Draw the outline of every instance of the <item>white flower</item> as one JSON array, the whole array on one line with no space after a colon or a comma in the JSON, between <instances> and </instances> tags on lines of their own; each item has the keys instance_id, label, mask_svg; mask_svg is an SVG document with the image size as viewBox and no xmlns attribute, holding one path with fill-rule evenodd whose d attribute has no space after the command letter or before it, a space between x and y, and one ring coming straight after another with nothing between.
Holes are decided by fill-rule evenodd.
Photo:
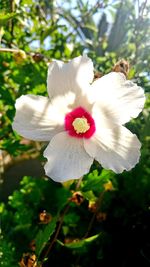
<instances>
[{"instance_id":1,"label":"white flower","mask_svg":"<svg viewBox=\"0 0 150 267\"><path fill-rule=\"evenodd\" d=\"M140 149L141 145L135 134L133 134L126 128L122 125L129 121L130 119L138 116L142 109L145 101L144 91L133 82L126 80L125 76L121 73L112 72L93 82L93 65L91 59L84 55L73 59L68 63L57 61L50 63L48 73L47 84L49 97L38 96L34 95L22 95L16 102L16 113L13 124L13 129L24 137L32 140L45 141L50 141L44 153L47 160L45 167L46 174L54 180L59 182L63 182L72 179L77 179L88 172L93 161L95 158L105 169L110 169L119 174L124 170L130 170L138 163L140 155Z\"/></svg>"}]
</instances>

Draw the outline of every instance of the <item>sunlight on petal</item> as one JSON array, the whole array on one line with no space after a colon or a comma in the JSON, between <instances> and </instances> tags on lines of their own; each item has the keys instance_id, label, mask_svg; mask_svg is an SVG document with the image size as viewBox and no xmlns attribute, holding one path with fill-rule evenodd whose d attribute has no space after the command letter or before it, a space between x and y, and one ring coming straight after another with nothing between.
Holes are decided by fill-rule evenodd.
<instances>
[{"instance_id":1,"label":"sunlight on petal","mask_svg":"<svg viewBox=\"0 0 150 267\"><path fill-rule=\"evenodd\" d=\"M45 171L47 175L47 176L51 177L54 181L61 182L62 182L73 179L78 179L83 175L89 172L90 167L93 161L93 158L87 154L84 148L83 143L83 139L79 139L71 137L72 138L68 138L68 136L65 132L61 132L54 137L44 152L44 157L46 157L48 161L47 162L45 166Z\"/></svg>"},{"instance_id":2,"label":"sunlight on petal","mask_svg":"<svg viewBox=\"0 0 150 267\"><path fill-rule=\"evenodd\" d=\"M122 126L123 127L119 127L112 129L114 130L107 129L109 130L102 130L95 134L95 135L90 141L88 140L84 140L84 146L87 152L90 156L95 158L102 166L103 168L112 170L117 173L121 173L124 169L128 171L134 167L138 162L139 161L141 144L140 143L136 136L137 135L132 134L129 130Z\"/></svg>"},{"instance_id":3,"label":"sunlight on petal","mask_svg":"<svg viewBox=\"0 0 150 267\"><path fill-rule=\"evenodd\" d=\"M116 118L116 122L119 124L123 124L127 122L132 118L136 118L141 111L142 111L145 101L145 99L144 90L131 81L127 80L125 76L121 73L112 72L96 80L92 85L91 91L89 97L91 102L96 102L97 106L99 109L103 109L109 110L109 112L110 116Z\"/></svg>"},{"instance_id":4,"label":"sunlight on petal","mask_svg":"<svg viewBox=\"0 0 150 267\"><path fill-rule=\"evenodd\" d=\"M80 97L86 93L87 88L92 81L94 76L93 68L93 64L90 58L89 58L85 55L74 58L67 63L64 63L60 61L55 61L49 64L48 74L47 81L47 85L49 97L52 98L59 95L63 95L70 91L70 90L76 93L76 95Z\"/></svg>"},{"instance_id":5,"label":"sunlight on petal","mask_svg":"<svg viewBox=\"0 0 150 267\"><path fill-rule=\"evenodd\" d=\"M30 95L22 96L16 101L16 112L13 124L12 125L13 129L17 131L21 135L26 138L33 140L44 141L49 141L53 136L59 132L64 130L64 117L66 113L70 111L70 107L73 103L75 97L73 93L69 92L65 97L56 97L52 103L48 98L41 96Z\"/></svg>"}]
</instances>

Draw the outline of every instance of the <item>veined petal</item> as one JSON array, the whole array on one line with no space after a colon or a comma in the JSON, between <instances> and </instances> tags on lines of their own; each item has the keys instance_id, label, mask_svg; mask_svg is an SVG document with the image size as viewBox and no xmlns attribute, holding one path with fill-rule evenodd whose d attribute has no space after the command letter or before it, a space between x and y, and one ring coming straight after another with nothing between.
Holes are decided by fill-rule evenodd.
<instances>
[{"instance_id":1,"label":"veined petal","mask_svg":"<svg viewBox=\"0 0 150 267\"><path fill-rule=\"evenodd\" d=\"M74 101L74 96L72 92L64 97L59 97L55 98L51 103L49 98L41 96L31 95L24 95L17 99L15 107L16 107L16 112L13 124L12 125L13 129L17 131L21 135L26 138L33 140L42 141L50 141L53 136L59 132L64 131L64 122L65 114L70 111L70 105L72 105Z\"/></svg>"},{"instance_id":2,"label":"veined petal","mask_svg":"<svg viewBox=\"0 0 150 267\"><path fill-rule=\"evenodd\" d=\"M95 158L102 166L103 168L112 170L117 173L121 173L124 169L125 170L129 171L130 170L138 163L140 155L140 149L141 145L138 139L135 134L132 134L129 130L122 126L121 127L117 127L112 129L113 130L108 129L102 130L97 132L94 137L89 140L84 140L84 145L85 149L90 156Z\"/></svg>"},{"instance_id":3,"label":"veined petal","mask_svg":"<svg viewBox=\"0 0 150 267\"><path fill-rule=\"evenodd\" d=\"M127 122L132 118L136 118L143 108L145 100L144 91L141 87L138 86L134 83L132 81L126 80L126 77L121 73L112 72L108 74L99 79L98 79L92 84L91 89L90 101L95 103L99 109L108 112L111 118L114 118L117 124L123 124Z\"/></svg>"},{"instance_id":4,"label":"veined petal","mask_svg":"<svg viewBox=\"0 0 150 267\"><path fill-rule=\"evenodd\" d=\"M69 90L75 92L80 98L82 95L86 95L86 92L89 85L92 81L94 76L93 69L93 64L90 58L89 58L85 55L74 58L67 63L64 63L60 61L55 61L49 64L49 68L48 72L47 83L49 97L52 98L58 95L62 95L66 94Z\"/></svg>"},{"instance_id":5,"label":"veined petal","mask_svg":"<svg viewBox=\"0 0 150 267\"><path fill-rule=\"evenodd\" d=\"M48 161L47 162L45 166L45 171L47 175L55 181L60 182L64 182L71 179L79 179L80 177L88 172L93 161L93 158L87 154L84 148L83 143L83 139L78 139L73 137L69 137L67 133L66 132L62 132L54 136L44 152L44 157L46 157Z\"/></svg>"},{"instance_id":6,"label":"veined petal","mask_svg":"<svg viewBox=\"0 0 150 267\"><path fill-rule=\"evenodd\" d=\"M117 124L119 119L119 114L113 114L113 111L110 106L105 105L105 103L101 103L101 105L95 103L92 108L91 113L93 118L95 122L96 127L97 131L99 129L111 129L115 127L116 127Z\"/></svg>"}]
</instances>

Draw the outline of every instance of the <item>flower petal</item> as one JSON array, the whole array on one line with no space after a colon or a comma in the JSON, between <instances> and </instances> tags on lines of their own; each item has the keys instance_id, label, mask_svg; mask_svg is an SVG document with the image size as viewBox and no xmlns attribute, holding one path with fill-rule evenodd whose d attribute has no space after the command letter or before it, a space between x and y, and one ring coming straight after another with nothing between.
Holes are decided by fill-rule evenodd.
<instances>
[{"instance_id":1,"label":"flower petal","mask_svg":"<svg viewBox=\"0 0 150 267\"><path fill-rule=\"evenodd\" d=\"M84 140L84 145L85 149L90 156L95 158L101 164L103 168L112 170L117 173L121 173L124 170L130 170L138 163L140 155L140 149L141 145L138 139L135 134L132 134L129 130L122 126L112 129L102 130L95 134L95 136L89 140Z\"/></svg>"},{"instance_id":2,"label":"flower petal","mask_svg":"<svg viewBox=\"0 0 150 267\"><path fill-rule=\"evenodd\" d=\"M100 129L104 128L111 129L115 127L116 127L117 123L119 119L119 114L113 114L113 110L109 107L111 106L105 106L105 103L101 103L101 105L95 103L92 108L91 113L95 123L97 129L101 128Z\"/></svg>"},{"instance_id":3,"label":"flower petal","mask_svg":"<svg viewBox=\"0 0 150 267\"><path fill-rule=\"evenodd\" d=\"M17 99L15 107L16 107L16 112L13 124L12 125L13 129L17 131L21 135L26 138L33 140L42 141L50 141L53 136L59 132L64 131L64 122L65 114L70 111L69 105L71 105L74 101L74 94L69 94L64 97L58 97L52 102L50 102L49 98L41 96L31 95L24 95Z\"/></svg>"},{"instance_id":4,"label":"flower petal","mask_svg":"<svg viewBox=\"0 0 150 267\"><path fill-rule=\"evenodd\" d=\"M49 64L49 67L47 81L48 93L50 97L51 98L52 98L58 95L63 95L67 93L68 91L72 91L76 93L76 94L80 94L80 96L87 93L86 92L87 88L92 81L94 76L93 69L93 64L90 58L89 58L85 55L74 58L67 63L64 63L60 61L55 61Z\"/></svg>"},{"instance_id":5,"label":"flower petal","mask_svg":"<svg viewBox=\"0 0 150 267\"><path fill-rule=\"evenodd\" d=\"M127 122L132 118L136 118L143 108L145 100L144 91L141 87L138 86L134 83L132 81L126 80L125 76L121 73L112 72L97 80L92 84L91 93L91 97L90 95L91 102L96 102L96 104L99 108L104 110L110 114L111 118L115 119L117 124L123 124Z\"/></svg>"},{"instance_id":6,"label":"flower petal","mask_svg":"<svg viewBox=\"0 0 150 267\"><path fill-rule=\"evenodd\" d=\"M84 148L83 143L83 139L78 139L73 137L69 137L69 136L66 132L62 132L54 136L50 143L44 152L44 158L45 156L48 160L48 161L45 166L45 171L47 175L55 181L60 182L62 182L73 179L77 179L88 172L93 161L93 158L87 154Z\"/></svg>"}]
</instances>

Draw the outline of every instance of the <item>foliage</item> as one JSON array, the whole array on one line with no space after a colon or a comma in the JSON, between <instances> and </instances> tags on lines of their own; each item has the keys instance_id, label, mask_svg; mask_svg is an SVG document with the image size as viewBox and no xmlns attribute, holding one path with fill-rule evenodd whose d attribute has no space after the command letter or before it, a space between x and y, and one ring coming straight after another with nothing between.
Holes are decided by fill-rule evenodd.
<instances>
[{"instance_id":1,"label":"foliage","mask_svg":"<svg viewBox=\"0 0 150 267\"><path fill-rule=\"evenodd\" d=\"M31 93L41 95L46 95L46 85L47 65L54 58L66 61L80 54L84 51L93 59L97 71L103 74L110 72L119 58L125 57L130 63L129 79L133 79L145 89L147 99L144 110L139 117L128 124L128 128L137 134L142 143L142 155L139 163L132 171L117 175L110 171L103 170L95 160L89 174L84 176L79 187L76 181L59 184L53 182L43 177L36 177L26 176L26 170L18 188L14 191L4 203L2 193L0 206L1 222L0 245L0 267L18 266L23 254L29 252L36 253L38 263L44 266L63 266L67 267L88 266L132 266L139 264L143 267L148 266L150 261L149 254L150 241L148 237L149 230L150 184L150 161L149 157L150 143L150 75L149 71L150 57L149 37L150 31L150 19L148 14L150 7L144 0L138 7L138 1L85 1L81 0L71 1L45 1L23 0L13 1L1 1L0 6L0 92L0 148L4 155L2 161L0 153L0 173L7 183L7 171L10 167L27 159L38 157L43 165L42 151L45 145L35 142L30 142L20 137L17 133L13 132L11 126L15 111L15 99L23 94ZM44 210L47 217L41 217ZM30 245L34 241L36 247ZM48 251L52 243L52 248Z\"/></svg>"}]
</instances>

